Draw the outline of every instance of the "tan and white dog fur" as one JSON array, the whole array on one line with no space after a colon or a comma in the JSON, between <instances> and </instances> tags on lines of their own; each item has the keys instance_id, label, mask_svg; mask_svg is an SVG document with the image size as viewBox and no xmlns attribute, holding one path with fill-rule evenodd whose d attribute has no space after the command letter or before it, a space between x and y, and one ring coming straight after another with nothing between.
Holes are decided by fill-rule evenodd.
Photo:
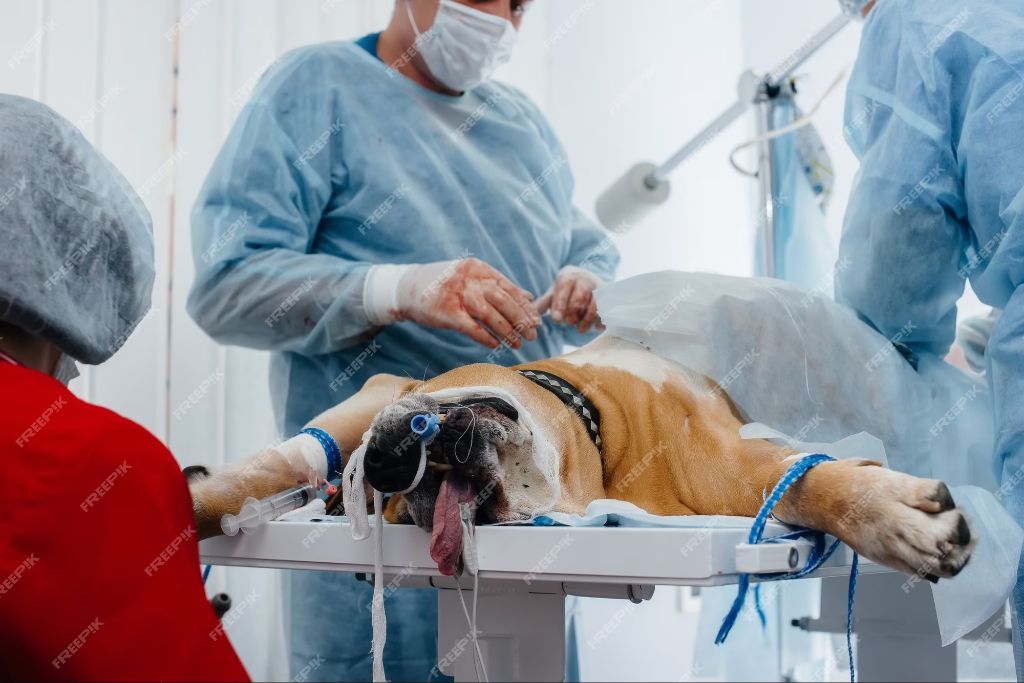
<instances>
[{"instance_id":1,"label":"tan and white dog fur","mask_svg":"<svg viewBox=\"0 0 1024 683\"><path fill-rule=\"evenodd\" d=\"M328 420L345 454L353 452L368 429L375 435L402 421L386 419L390 414L404 415L408 406L430 405L430 393L469 387L493 387L514 397L554 444L557 455L558 497L547 508L570 513L582 513L592 500L610 498L627 501L657 515L756 515L766 492L770 492L799 452L766 441L740 439L741 417L725 391L712 381L630 342L606 335L567 355L522 366L562 377L583 392L599 411L602 449L596 448L582 422L552 394L510 368L479 364L458 368L423 383L382 374L370 380L359 393L318 420ZM893 472L866 460L845 460L820 464L791 488L774 512L784 522L833 534L864 556L889 567L935 580L956 575L967 563L973 546L968 526L943 483ZM534 435L519 422L481 411L474 415L474 433L488 443L479 445L479 462L466 475L494 489L483 521L507 521L532 517L544 503L507 490L509 468L535 456ZM246 496L262 497L295 484L295 472L273 452L191 484L201 536L214 535L220 515L237 510ZM430 527L431 493L392 496L386 512L388 520Z\"/></svg>"}]
</instances>

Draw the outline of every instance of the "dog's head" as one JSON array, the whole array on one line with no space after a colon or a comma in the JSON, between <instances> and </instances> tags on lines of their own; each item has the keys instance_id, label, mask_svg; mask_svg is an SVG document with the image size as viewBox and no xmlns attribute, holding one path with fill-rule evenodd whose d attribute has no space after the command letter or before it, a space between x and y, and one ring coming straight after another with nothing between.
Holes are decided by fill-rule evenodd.
<instances>
[{"instance_id":1,"label":"dog's head","mask_svg":"<svg viewBox=\"0 0 1024 683\"><path fill-rule=\"evenodd\" d=\"M554 508L559 492L559 468L558 449L519 399L507 390L491 387L472 387L409 394L378 413L371 426L364 462L366 480L372 487L385 492L403 491L415 478L421 459L421 441L411 430L411 422L416 415L435 414L441 416L440 429L426 446L427 466L418 486L404 495L404 504L392 507L400 510L396 521L411 522L428 531L433 530L435 519L455 509L456 518L459 503L469 503L477 523L495 523L525 520Z\"/></svg>"},{"instance_id":2,"label":"dog's head","mask_svg":"<svg viewBox=\"0 0 1024 683\"><path fill-rule=\"evenodd\" d=\"M558 418L562 402L513 369L482 363L457 368L410 388L403 395L378 409L347 465L344 490L331 501L332 509L344 498L347 505L359 504L358 480L392 496L383 510L387 522L412 523L432 534L431 553L442 573L453 574L462 548L463 523L482 524L524 521L562 507L563 446L573 435L573 421ZM442 417L439 431L425 443L412 432L413 418L433 414ZM425 444L428 465L415 487L402 494L416 478ZM355 510L347 512L358 520L363 513Z\"/></svg>"},{"instance_id":3,"label":"dog's head","mask_svg":"<svg viewBox=\"0 0 1024 683\"><path fill-rule=\"evenodd\" d=\"M372 487L385 492L404 491L414 482L425 450L427 463L420 480L413 489L392 499L390 521L413 523L432 534L431 554L442 574L454 575L463 549L463 525L523 521L553 508L559 496L559 452L515 395L491 386L410 394L378 413L372 424L364 458L365 479ZM414 434L410 425L417 415L441 415L440 429L427 444Z\"/></svg>"}]
</instances>

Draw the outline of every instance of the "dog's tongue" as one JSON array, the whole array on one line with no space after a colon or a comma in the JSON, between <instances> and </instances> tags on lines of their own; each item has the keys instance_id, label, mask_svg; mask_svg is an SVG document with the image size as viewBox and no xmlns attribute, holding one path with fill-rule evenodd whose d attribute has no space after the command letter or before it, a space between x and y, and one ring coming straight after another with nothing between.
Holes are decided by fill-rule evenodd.
<instances>
[{"instance_id":1,"label":"dog's tongue","mask_svg":"<svg viewBox=\"0 0 1024 683\"><path fill-rule=\"evenodd\" d=\"M463 538L460 520L459 503L470 503L473 499L472 488L468 481L450 471L442 482L435 506L433 518L432 537L430 552L431 558L436 562L441 575L454 576L463 547Z\"/></svg>"}]
</instances>

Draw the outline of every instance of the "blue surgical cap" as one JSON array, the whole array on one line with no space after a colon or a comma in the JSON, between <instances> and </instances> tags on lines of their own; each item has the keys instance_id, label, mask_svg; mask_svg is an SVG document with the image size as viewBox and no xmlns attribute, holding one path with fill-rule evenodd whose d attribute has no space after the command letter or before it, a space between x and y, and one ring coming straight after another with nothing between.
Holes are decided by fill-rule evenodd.
<instances>
[{"instance_id":1,"label":"blue surgical cap","mask_svg":"<svg viewBox=\"0 0 1024 683\"><path fill-rule=\"evenodd\" d=\"M149 309L154 276L152 224L141 199L115 167L94 148L71 123L40 102L14 96L0 95L0 271L0 320L50 342L78 361L98 365L114 354Z\"/></svg>"}]
</instances>

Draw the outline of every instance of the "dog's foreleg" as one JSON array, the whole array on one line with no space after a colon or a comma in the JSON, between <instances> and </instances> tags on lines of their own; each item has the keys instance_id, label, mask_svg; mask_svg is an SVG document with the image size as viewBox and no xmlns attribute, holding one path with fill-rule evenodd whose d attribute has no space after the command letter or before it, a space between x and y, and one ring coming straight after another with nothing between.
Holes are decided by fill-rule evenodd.
<instances>
[{"instance_id":1,"label":"dog's foreleg","mask_svg":"<svg viewBox=\"0 0 1024 683\"><path fill-rule=\"evenodd\" d=\"M193 502L193 508L200 539L211 537L221 533L220 519L227 514L237 514L248 497L262 499L297 485L307 478L299 472L282 447L269 448L246 460L207 474L191 477L190 490Z\"/></svg>"},{"instance_id":2,"label":"dog's foreleg","mask_svg":"<svg viewBox=\"0 0 1024 683\"><path fill-rule=\"evenodd\" d=\"M314 456L308 453L308 448L320 448L311 436L291 438L280 445L265 449L253 457L207 474L193 472L189 479L190 492L193 499L193 507L200 539L221 534L220 520L226 514L237 514L246 498L262 499L311 480ZM370 378L357 393L314 419L308 424L333 434L344 457L356 449L376 414L403 393L415 387L419 382L396 376L381 374Z\"/></svg>"}]
</instances>

